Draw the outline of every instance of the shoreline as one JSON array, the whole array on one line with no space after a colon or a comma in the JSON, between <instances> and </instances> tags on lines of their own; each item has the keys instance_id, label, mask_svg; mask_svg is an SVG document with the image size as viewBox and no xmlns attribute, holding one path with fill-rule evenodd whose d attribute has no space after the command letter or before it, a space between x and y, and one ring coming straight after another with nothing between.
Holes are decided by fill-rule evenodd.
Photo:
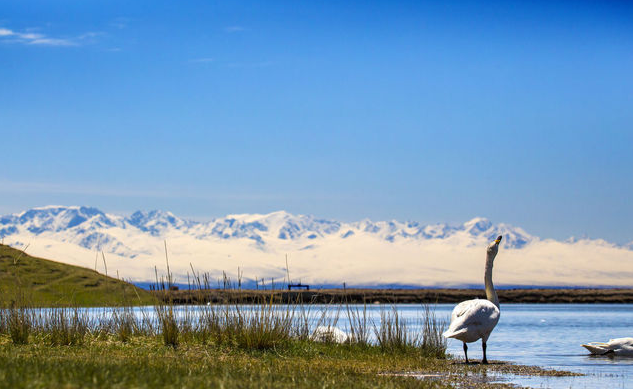
<instances>
[{"instance_id":1,"label":"shoreline","mask_svg":"<svg viewBox=\"0 0 633 389\"><path fill-rule=\"evenodd\" d=\"M154 295L160 299L176 304L227 303L260 303L264 300L276 303L303 303L336 304L346 303L355 304L420 304L455 303L474 298L486 299L484 289L361 289L349 288L347 289L324 289L295 291L277 290L227 289L167 290L153 291ZM592 304L608 303L629 304L633 303L633 289L620 288L614 289L552 289L540 288L528 289L523 288L497 290L498 296L501 303L527 303Z\"/></svg>"},{"instance_id":2,"label":"shoreline","mask_svg":"<svg viewBox=\"0 0 633 389\"><path fill-rule=\"evenodd\" d=\"M404 388L422 387L517 388L512 382L513 377L575 377L583 374L493 360L488 366L475 362L465 365L461 359L424 357L414 348L385 351L376 346L363 346L344 344L297 341L290 342L277 348L258 350L205 342L195 338L185 339L176 347L165 346L159 336L132 336L125 341L112 334L93 337L89 335L81 343L69 345L54 345L45 337L34 335L28 344L14 345L8 335L0 335L0 372L3 376L0 388L36 386L44 382L48 386L108 388L114 386L126 387L165 388L173 387L184 388L217 387L235 388L252 387L269 387L272 381L279 388L337 387L342 388Z\"/></svg>"}]
</instances>

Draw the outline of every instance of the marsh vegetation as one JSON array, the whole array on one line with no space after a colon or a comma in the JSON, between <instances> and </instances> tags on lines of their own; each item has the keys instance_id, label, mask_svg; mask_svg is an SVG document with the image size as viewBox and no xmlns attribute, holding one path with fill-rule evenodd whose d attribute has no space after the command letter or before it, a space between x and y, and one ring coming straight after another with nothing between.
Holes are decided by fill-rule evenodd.
<instances>
[{"instance_id":1,"label":"marsh vegetation","mask_svg":"<svg viewBox=\"0 0 633 389\"><path fill-rule=\"evenodd\" d=\"M421 304L417 318L403 317L395 305L381 305L379 317L368 315L368 304L349 304L344 300L326 306L302 299L280 302L275 297L278 291L269 290L244 305L245 291L226 277L222 282L222 303L203 303L205 291L210 289L209 276L194 277L188 293L198 296L196 305L176 305L173 299L171 277L160 278L158 274L153 290L155 305L144 305L148 300L124 285L93 292L112 294L104 299L113 302L97 308L88 308L67 303L73 298L66 298L63 305L44 308L31 287L21 279L14 282L14 291L0 296L0 387L14 388L65 387L134 387L157 388L241 387L400 388L441 388L467 384L479 387L496 386L479 380L480 374L490 370L517 372L521 374L558 374L538 369L496 363L486 369L477 365L463 365L446 354L446 340L440 335L446 326L445 319L436 316L432 306ZM7 270L3 277L21 277L11 255L0 258ZM317 330L340 328L347 333L344 342L334 336L315 336ZM427 373L441 377L428 380L418 378Z\"/></svg>"},{"instance_id":2,"label":"marsh vegetation","mask_svg":"<svg viewBox=\"0 0 633 389\"><path fill-rule=\"evenodd\" d=\"M13 281L2 286L12 290L0 296L0 386L5 387L220 387L402 387L419 386L419 381L411 378L379 376L381 372L418 366L424 361L445 360L446 343L438 334L444 325L427 310L420 316L421 327L399 317L397 310L386 308L385 316L378 323L367 318L366 307L340 304L334 316L327 308L309 303L276 304L271 293L248 305L238 303L239 291L229 279L223 279L227 301L223 304L201 304L194 306L176 306L169 296L171 277L157 278L153 293L161 296L154 305L144 306L148 297L133 292L133 287L100 278L107 288L91 291L100 299L99 294L108 293L107 303L98 308L85 308L83 302L72 304L72 295L42 308L50 301L34 289L36 279L25 267L59 267L58 272L76 271L56 263L28 263L37 260L3 246L2 258L2 278ZM313 339L316 327L335 328L341 314L352 324L347 329L349 335L343 344L332 338ZM209 287L209 277L201 276L191 287L192 294Z\"/></svg>"}]
</instances>

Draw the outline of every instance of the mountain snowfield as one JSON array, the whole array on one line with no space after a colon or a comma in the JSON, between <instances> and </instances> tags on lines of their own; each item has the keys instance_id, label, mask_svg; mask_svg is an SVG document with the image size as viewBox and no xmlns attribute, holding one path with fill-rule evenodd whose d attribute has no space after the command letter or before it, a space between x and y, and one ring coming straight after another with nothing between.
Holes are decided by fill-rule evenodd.
<instances>
[{"instance_id":1,"label":"mountain snowfield","mask_svg":"<svg viewBox=\"0 0 633 389\"><path fill-rule=\"evenodd\" d=\"M564 241L538 238L507 224L495 224L484 218L475 218L461 225L434 224L428 225L411 222L365 220L347 223L284 212L232 215L203 222L186 220L164 211L137 212L128 217L105 213L95 208L74 206L47 206L0 217L0 235L5 243L20 249L26 247L29 254L98 270L113 275L137 282L153 282L156 268L160 274L166 274L165 245L166 241L170 268L177 282L186 283L192 267L199 273L209 273L212 278L220 278L223 271L234 278L239 267L245 280L260 279L282 281L286 274L286 254L288 258L291 280L313 285L382 286L468 286L482 284L486 245L500 234L504 237L495 265L494 281L497 285L588 286L633 286L633 244L621 246L598 239L571 239Z\"/></svg>"}]
</instances>

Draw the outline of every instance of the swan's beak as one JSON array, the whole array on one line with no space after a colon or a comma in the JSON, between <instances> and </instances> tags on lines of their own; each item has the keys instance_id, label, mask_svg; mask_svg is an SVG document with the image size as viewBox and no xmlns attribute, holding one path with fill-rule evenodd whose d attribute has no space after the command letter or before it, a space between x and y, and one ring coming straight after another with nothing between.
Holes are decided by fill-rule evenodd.
<instances>
[{"instance_id":1,"label":"swan's beak","mask_svg":"<svg viewBox=\"0 0 633 389\"><path fill-rule=\"evenodd\" d=\"M495 241L495 242L497 245L501 242L502 238L501 234Z\"/></svg>"}]
</instances>

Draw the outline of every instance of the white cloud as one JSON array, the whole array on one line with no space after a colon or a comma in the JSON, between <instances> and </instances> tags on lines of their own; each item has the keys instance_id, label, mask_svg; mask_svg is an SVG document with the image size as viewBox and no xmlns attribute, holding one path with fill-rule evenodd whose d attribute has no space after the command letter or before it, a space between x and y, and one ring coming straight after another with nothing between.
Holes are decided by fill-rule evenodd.
<instances>
[{"instance_id":1,"label":"white cloud","mask_svg":"<svg viewBox=\"0 0 633 389\"><path fill-rule=\"evenodd\" d=\"M233 26L229 26L224 28L224 31L228 33L233 33L242 32L246 30L247 29L241 26L235 25Z\"/></svg>"},{"instance_id":2,"label":"white cloud","mask_svg":"<svg viewBox=\"0 0 633 389\"><path fill-rule=\"evenodd\" d=\"M282 200L286 201L292 198L292 195L285 194L263 193L254 194L231 192L217 192L201 191L195 188L184 188L180 185L178 189L157 187L138 189L123 187L99 186L101 185L70 183L56 183L0 180L0 196L6 194L13 196L21 194L52 195L76 195L113 197L124 198L140 198L179 199L193 199L211 201L246 200L250 201L259 200ZM323 199L322 195L316 195L315 199Z\"/></svg>"},{"instance_id":3,"label":"white cloud","mask_svg":"<svg viewBox=\"0 0 633 389\"><path fill-rule=\"evenodd\" d=\"M190 60L189 62L194 63L208 63L213 62L216 60L213 58L207 57L205 58L199 58Z\"/></svg>"},{"instance_id":4,"label":"white cloud","mask_svg":"<svg viewBox=\"0 0 633 389\"><path fill-rule=\"evenodd\" d=\"M233 68L253 68L268 67L274 65L274 61L260 61L258 62L232 62L227 64L228 67Z\"/></svg>"},{"instance_id":5,"label":"white cloud","mask_svg":"<svg viewBox=\"0 0 633 389\"><path fill-rule=\"evenodd\" d=\"M32 40L45 39L45 37L43 34L35 33L14 33L14 35L26 40Z\"/></svg>"},{"instance_id":6,"label":"white cloud","mask_svg":"<svg viewBox=\"0 0 633 389\"><path fill-rule=\"evenodd\" d=\"M51 37L41 33L35 33L28 30L24 32L16 31L6 28L0 28L0 42L15 43L28 45L47 46L78 46L101 34L98 32L90 32L84 33L75 37L69 38Z\"/></svg>"},{"instance_id":7,"label":"white cloud","mask_svg":"<svg viewBox=\"0 0 633 389\"><path fill-rule=\"evenodd\" d=\"M108 187L103 187L91 185L73 184L62 184L39 182L28 182L8 181L0 180L0 193L16 194L21 193L50 194L87 195L109 196L122 197L154 197L161 198L165 197L169 198L177 195L159 190L142 190L138 191L132 190L125 190L122 188L115 189Z\"/></svg>"},{"instance_id":8,"label":"white cloud","mask_svg":"<svg viewBox=\"0 0 633 389\"><path fill-rule=\"evenodd\" d=\"M76 39L82 40L92 38L103 35L105 34L102 32L95 32L89 31L78 36Z\"/></svg>"},{"instance_id":9,"label":"white cloud","mask_svg":"<svg viewBox=\"0 0 633 389\"><path fill-rule=\"evenodd\" d=\"M129 18L123 17L119 17L114 19L114 20L110 22L110 26L114 27L118 29L125 29L131 21L131 19Z\"/></svg>"},{"instance_id":10,"label":"white cloud","mask_svg":"<svg viewBox=\"0 0 633 389\"><path fill-rule=\"evenodd\" d=\"M70 40L65 39L51 38L38 38L30 41L28 44L35 45L59 46L76 46L79 44L75 42Z\"/></svg>"}]
</instances>

